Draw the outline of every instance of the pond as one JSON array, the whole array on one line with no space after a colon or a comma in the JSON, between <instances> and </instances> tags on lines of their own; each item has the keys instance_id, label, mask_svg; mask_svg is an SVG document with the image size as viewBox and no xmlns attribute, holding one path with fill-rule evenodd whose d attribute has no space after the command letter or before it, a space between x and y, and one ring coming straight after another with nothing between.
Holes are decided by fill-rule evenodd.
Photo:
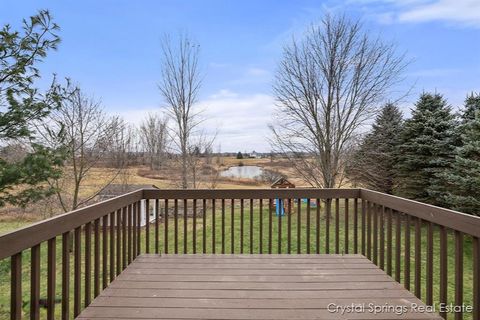
<instances>
[{"instance_id":1,"label":"pond","mask_svg":"<svg viewBox=\"0 0 480 320\"><path fill-rule=\"evenodd\" d=\"M234 166L225 170L220 173L220 176L224 177L237 178L242 178L253 179L260 176L263 172L262 168L258 166Z\"/></svg>"}]
</instances>

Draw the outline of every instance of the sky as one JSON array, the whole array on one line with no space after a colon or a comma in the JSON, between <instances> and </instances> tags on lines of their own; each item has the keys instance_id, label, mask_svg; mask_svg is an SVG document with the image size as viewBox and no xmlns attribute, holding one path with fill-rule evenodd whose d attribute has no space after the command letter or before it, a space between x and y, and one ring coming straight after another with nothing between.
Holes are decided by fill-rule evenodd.
<instances>
[{"instance_id":1,"label":"sky","mask_svg":"<svg viewBox=\"0 0 480 320\"><path fill-rule=\"evenodd\" d=\"M277 65L282 55L282 48L294 37L300 37L307 27L318 22L325 13L343 14L362 21L367 32L380 35L385 41L396 43L398 52L405 53L410 63L404 75L405 79L399 90L409 94L399 104L406 117L421 92L429 91L442 93L454 109L460 107L468 92L480 92L480 0L348 0L344 1L272 0L166 0L156 1L84 0L80 1L0 0L0 27L9 22L13 28L18 28L22 19L34 14L40 9L48 9L61 29L60 34L62 41L57 51L50 53L40 67L44 81L48 82L54 72L60 78L69 77L86 92L100 100L108 114L120 115L133 124L138 124L150 112L160 112L166 107L157 87L160 80L160 39L166 34L187 33L200 44L200 68L204 79L198 103L205 121L203 125L206 131L217 132L215 149L224 152L249 151L266 152L270 150L268 124L272 123L275 106L272 85Z\"/></svg>"}]
</instances>

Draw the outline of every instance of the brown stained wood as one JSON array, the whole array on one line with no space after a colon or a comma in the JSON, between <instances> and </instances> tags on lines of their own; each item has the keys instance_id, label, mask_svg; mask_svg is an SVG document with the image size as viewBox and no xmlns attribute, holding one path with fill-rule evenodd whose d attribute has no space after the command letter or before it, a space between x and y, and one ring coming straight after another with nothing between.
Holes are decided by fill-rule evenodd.
<instances>
[{"instance_id":1,"label":"brown stained wood","mask_svg":"<svg viewBox=\"0 0 480 320\"><path fill-rule=\"evenodd\" d=\"M73 312L75 317L79 315L81 310L81 227L77 227L74 231L74 307Z\"/></svg>"},{"instance_id":2,"label":"brown stained wood","mask_svg":"<svg viewBox=\"0 0 480 320\"><path fill-rule=\"evenodd\" d=\"M415 287L415 294L420 300L421 298L421 279L422 279L421 275L422 261L421 248L421 244L422 232L421 234L422 226L422 221L420 218L416 218L415 221L415 281L414 279Z\"/></svg>"},{"instance_id":3,"label":"brown stained wood","mask_svg":"<svg viewBox=\"0 0 480 320\"><path fill-rule=\"evenodd\" d=\"M395 242L395 280L400 283L401 279L401 228L402 224L401 223L401 217L399 212L395 212L395 216L396 220L395 227L396 237Z\"/></svg>"},{"instance_id":4,"label":"brown stained wood","mask_svg":"<svg viewBox=\"0 0 480 320\"><path fill-rule=\"evenodd\" d=\"M121 253L122 261L122 270L126 269L127 263L127 228L128 206L122 209L122 227L121 225L122 231L122 236L121 234L122 240L122 255Z\"/></svg>"},{"instance_id":5,"label":"brown stained wood","mask_svg":"<svg viewBox=\"0 0 480 320\"><path fill-rule=\"evenodd\" d=\"M259 199L259 253L262 254L263 252L263 199Z\"/></svg>"},{"instance_id":6,"label":"brown stained wood","mask_svg":"<svg viewBox=\"0 0 480 320\"><path fill-rule=\"evenodd\" d=\"M327 309L329 303L347 304L358 303L381 305L397 305L408 306L412 303L422 304L414 295L403 288L365 258L359 255L225 255L200 255L141 255L88 307L82 313L78 319L105 319L109 318L123 319L313 319L347 319L343 316L332 314ZM408 312L401 319L439 319L438 315L426 313L422 314L415 314ZM381 319L398 319L398 315L389 312L381 314ZM285 261L289 261L292 269L285 269ZM199 269L194 260L207 266ZM238 260L256 262L252 263L238 264ZM150 269L140 268L145 264L152 264ZM348 319L357 319L356 315L349 314ZM170 261L176 261L175 267L171 268ZM359 319L370 319L363 314ZM227 264L236 268L224 268ZM358 268L362 264L369 268Z\"/></svg>"},{"instance_id":7,"label":"brown stained wood","mask_svg":"<svg viewBox=\"0 0 480 320\"><path fill-rule=\"evenodd\" d=\"M70 232L66 232L62 234L62 309L61 311L62 319L69 319L70 309L70 239Z\"/></svg>"},{"instance_id":8,"label":"brown stained wood","mask_svg":"<svg viewBox=\"0 0 480 320\"><path fill-rule=\"evenodd\" d=\"M379 265L378 260L378 240L379 230L378 226L379 210L379 205L373 203L371 208L373 212L372 211L373 225L373 260L374 264Z\"/></svg>"},{"instance_id":9,"label":"brown stained wood","mask_svg":"<svg viewBox=\"0 0 480 320\"><path fill-rule=\"evenodd\" d=\"M130 264L132 260L132 234L133 214L133 206L131 203L128 207L127 218L127 264Z\"/></svg>"},{"instance_id":10,"label":"brown stained wood","mask_svg":"<svg viewBox=\"0 0 480 320\"><path fill-rule=\"evenodd\" d=\"M445 304L447 303L448 277L448 235L447 230L444 226L440 226L440 285L439 292L440 290L439 298L439 302ZM448 313L444 312L439 314L446 319Z\"/></svg>"},{"instance_id":11,"label":"brown stained wood","mask_svg":"<svg viewBox=\"0 0 480 320\"><path fill-rule=\"evenodd\" d=\"M310 224L311 212L311 205L310 203L311 199L307 199L307 207L306 212L307 210L306 223L306 253L309 254L310 252L310 234L311 228Z\"/></svg>"},{"instance_id":12,"label":"brown stained wood","mask_svg":"<svg viewBox=\"0 0 480 320\"><path fill-rule=\"evenodd\" d=\"M354 244L353 242L354 248L354 254L357 254L358 252L358 200L356 197L353 201L355 202L353 203L354 209L354 217L353 215L354 223L353 227L354 229Z\"/></svg>"},{"instance_id":13,"label":"brown stained wood","mask_svg":"<svg viewBox=\"0 0 480 320\"><path fill-rule=\"evenodd\" d=\"M464 250L463 246L464 238L464 234L459 231L455 231L455 291L455 305L459 306L463 304L463 274ZM455 312L455 320L463 320L463 312Z\"/></svg>"},{"instance_id":14,"label":"brown stained wood","mask_svg":"<svg viewBox=\"0 0 480 320\"><path fill-rule=\"evenodd\" d=\"M433 234L434 232L433 225L431 222L426 223L428 227L427 230L427 247L426 276L426 305L433 305L433 272L434 274L433 265L433 253L434 249L433 244Z\"/></svg>"},{"instance_id":15,"label":"brown stained wood","mask_svg":"<svg viewBox=\"0 0 480 320\"><path fill-rule=\"evenodd\" d=\"M234 216L234 209L235 203L234 199L231 199L231 240L230 238L231 246L231 253L233 254L235 250L235 236L234 238L235 233Z\"/></svg>"},{"instance_id":16,"label":"brown stained wood","mask_svg":"<svg viewBox=\"0 0 480 320\"><path fill-rule=\"evenodd\" d=\"M168 254L169 252L169 241L168 243L169 235L169 224L168 203L168 199L165 199L164 202L164 247L164 252ZM204 233L205 235L205 231L204 229Z\"/></svg>"},{"instance_id":17,"label":"brown stained wood","mask_svg":"<svg viewBox=\"0 0 480 320\"><path fill-rule=\"evenodd\" d=\"M330 253L330 227L331 207L331 199L326 199L326 204L325 211L326 209L325 224L325 251L327 254Z\"/></svg>"},{"instance_id":18,"label":"brown stained wood","mask_svg":"<svg viewBox=\"0 0 480 320\"><path fill-rule=\"evenodd\" d=\"M122 219L122 209L118 209L116 213L116 224L115 228L116 232L116 246L115 250L116 254L116 275L118 276L120 273L122 269L121 263L122 261L122 255L121 257L122 249L121 245L122 243L121 233Z\"/></svg>"},{"instance_id":19,"label":"brown stained wood","mask_svg":"<svg viewBox=\"0 0 480 320\"><path fill-rule=\"evenodd\" d=\"M344 242L344 252L348 254L349 252L349 199L344 199L345 202L344 207L345 205L344 214L345 219L344 234L345 239Z\"/></svg>"},{"instance_id":20,"label":"brown stained wood","mask_svg":"<svg viewBox=\"0 0 480 320\"><path fill-rule=\"evenodd\" d=\"M211 251L212 253L216 253L216 212L215 203L216 205L215 199L212 199L212 239L212 246Z\"/></svg>"},{"instance_id":21,"label":"brown stained wood","mask_svg":"<svg viewBox=\"0 0 480 320\"><path fill-rule=\"evenodd\" d=\"M55 303L56 269L56 238L51 238L53 239L48 240L47 253L47 319L51 320L55 319Z\"/></svg>"},{"instance_id":22,"label":"brown stained wood","mask_svg":"<svg viewBox=\"0 0 480 320\"><path fill-rule=\"evenodd\" d=\"M154 250L157 255L160 251L159 234L159 221L160 217L159 210L160 210L159 199L155 199L155 250ZM194 228L194 235L196 230Z\"/></svg>"},{"instance_id":23,"label":"brown stained wood","mask_svg":"<svg viewBox=\"0 0 480 320\"><path fill-rule=\"evenodd\" d=\"M115 218L115 214L113 211L111 214L110 212L109 225L109 270L110 282L112 282L115 278L115 229L116 223Z\"/></svg>"},{"instance_id":24,"label":"brown stained wood","mask_svg":"<svg viewBox=\"0 0 480 320\"><path fill-rule=\"evenodd\" d=\"M221 253L224 254L225 254L225 199L221 199Z\"/></svg>"},{"instance_id":25,"label":"brown stained wood","mask_svg":"<svg viewBox=\"0 0 480 320\"><path fill-rule=\"evenodd\" d=\"M39 305L40 293L40 244L39 244L31 248L31 255L30 278L30 319L40 319L40 309Z\"/></svg>"},{"instance_id":26,"label":"brown stained wood","mask_svg":"<svg viewBox=\"0 0 480 320\"><path fill-rule=\"evenodd\" d=\"M145 253L150 253L150 202L148 198L146 201L145 199Z\"/></svg>"},{"instance_id":27,"label":"brown stained wood","mask_svg":"<svg viewBox=\"0 0 480 320\"><path fill-rule=\"evenodd\" d=\"M379 267L383 270L385 270L385 209L383 206L379 206L379 220L380 224L379 228L380 236L379 245L380 249L379 254Z\"/></svg>"},{"instance_id":28,"label":"brown stained wood","mask_svg":"<svg viewBox=\"0 0 480 320\"><path fill-rule=\"evenodd\" d=\"M277 217L278 222L277 231L277 253L280 254L282 253L282 222L283 218L282 211L284 206L283 199L281 202L282 207L280 213Z\"/></svg>"},{"instance_id":29,"label":"brown stained wood","mask_svg":"<svg viewBox=\"0 0 480 320\"><path fill-rule=\"evenodd\" d=\"M202 201L203 215L202 220L203 218L202 233L202 250L204 254L206 253L207 249L207 244L206 237L207 239L206 230L206 226L207 220L206 215L207 217L206 206L206 199L203 199Z\"/></svg>"},{"instance_id":30,"label":"brown stained wood","mask_svg":"<svg viewBox=\"0 0 480 320\"><path fill-rule=\"evenodd\" d=\"M301 234L301 198L298 198L297 201L297 254L300 254L301 252L301 243L302 239Z\"/></svg>"},{"instance_id":31,"label":"brown stained wood","mask_svg":"<svg viewBox=\"0 0 480 320\"><path fill-rule=\"evenodd\" d=\"M340 241L340 234L339 230L340 224L339 218L340 219L339 213L340 209L340 202L338 198L336 199L335 200L335 253L338 254L340 253L339 245Z\"/></svg>"},{"instance_id":32,"label":"brown stained wood","mask_svg":"<svg viewBox=\"0 0 480 320\"><path fill-rule=\"evenodd\" d=\"M179 238L178 231L178 199L175 199L174 202L174 252L176 255L179 251L178 250L178 242Z\"/></svg>"},{"instance_id":33,"label":"brown stained wood","mask_svg":"<svg viewBox=\"0 0 480 320\"><path fill-rule=\"evenodd\" d=\"M184 214L183 218L184 222L183 227L184 225L183 232L183 242L184 246L183 251L184 253L188 253L188 214L187 199L184 199L183 204L183 210Z\"/></svg>"},{"instance_id":34,"label":"brown stained wood","mask_svg":"<svg viewBox=\"0 0 480 320\"><path fill-rule=\"evenodd\" d=\"M391 276L392 276L392 267L393 263L392 254L393 239L392 232L392 225L393 213L391 208L388 208L387 219L387 251L386 255L387 263L387 274Z\"/></svg>"},{"instance_id":35,"label":"brown stained wood","mask_svg":"<svg viewBox=\"0 0 480 320\"><path fill-rule=\"evenodd\" d=\"M240 226L240 253L244 254L244 199L240 199L240 221L241 219Z\"/></svg>"},{"instance_id":36,"label":"brown stained wood","mask_svg":"<svg viewBox=\"0 0 480 320\"><path fill-rule=\"evenodd\" d=\"M22 318L22 254L21 252L11 256L10 272L11 274L10 287L10 320L18 320Z\"/></svg>"},{"instance_id":37,"label":"brown stained wood","mask_svg":"<svg viewBox=\"0 0 480 320\"><path fill-rule=\"evenodd\" d=\"M84 277L85 281L84 286L85 286L84 293L84 300L85 306L89 305L91 301L91 223L87 223L84 228L85 238L85 270Z\"/></svg>"},{"instance_id":38,"label":"brown stained wood","mask_svg":"<svg viewBox=\"0 0 480 320\"><path fill-rule=\"evenodd\" d=\"M361 216L361 251L362 255L365 255L366 253L366 201L362 199Z\"/></svg>"},{"instance_id":39,"label":"brown stained wood","mask_svg":"<svg viewBox=\"0 0 480 320\"><path fill-rule=\"evenodd\" d=\"M268 199L268 253L271 254L272 254L273 232L273 209L272 211L273 203L273 199Z\"/></svg>"},{"instance_id":40,"label":"brown stained wood","mask_svg":"<svg viewBox=\"0 0 480 320\"><path fill-rule=\"evenodd\" d=\"M102 219L102 288L104 289L107 287L108 283L108 235L107 231L108 219L108 215L104 215ZM130 256L129 259L131 261Z\"/></svg>"},{"instance_id":41,"label":"brown stained wood","mask_svg":"<svg viewBox=\"0 0 480 320\"><path fill-rule=\"evenodd\" d=\"M192 209L193 211L193 221L192 240L192 250L193 254L196 254L197 252L197 235L196 231L197 225L197 199L193 199Z\"/></svg>"},{"instance_id":42,"label":"brown stained wood","mask_svg":"<svg viewBox=\"0 0 480 320\"><path fill-rule=\"evenodd\" d=\"M474 236L473 241L473 297L473 319L480 319L480 239Z\"/></svg>"},{"instance_id":43,"label":"brown stained wood","mask_svg":"<svg viewBox=\"0 0 480 320\"><path fill-rule=\"evenodd\" d=\"M366 255L368 259L372 260L372 216L371 203L367 201L366 206L367 230L366 229L367 236L367 255Z\"/></svg>"},{"instance_id":44,"label":"brown stained wood","mask_svg":"<svg viewBox=\"0 0 480 320\"><path fill-rule=\"evenodd\" d=\"M132 261L136 258L137 254L137 210L139 210L138 206L137 208L137 203L133 203L132 212L132 226L131 224L132 230Z\"/></svg>"},{"instance_id":45,"label":"brown stained wood","mask_svg":"<svg viewBox=\"0 0 480 320\"><path fill-rule=\"evenodd\" d=\"M98 297L100 290L100 245L101 241L100 236L100 219L96 219L94 223L94 297ZM125 266L126 268L126 263Z\"/></svg>"},{"instance_id":46,"label":"brown stained wood","mask_svg":"<svg viewBox=\"0 0 480 320\"><path fill-rule=\"evenodd\" d=\"M253 226L254 228L253 220L254 222L253 215L253 199L250 199L249 214L250 214L249 219L250 219L249 230L249 238L250 254L253 254L254 242L253 244L254 238Z\"/></svg>"},{"instance_id":47,"label":"brown stained wood","mask_svg":"<svg viewBox=\"0 0 480 320\"><path fill-rule=\"evenodd\" d=\"M291 228L292 212L292 201L293 200L289 199L287 201L287 253L290 254L291 254L291 238L292 232Z\"/></svg>"},{"instance_id":48,"label":"brown stained wood","mask_svg":"<svg viewBox=\"0 0 480 320\"><path fill-rule=\"evenodd\" d=\"M411 240L410 237L411 219L409 215L406 215L405 222L405 242L404 265L404 285L407 290L410 290L410 244Z\"/></svg>"},{"instance_id":49,"label":"brown stained wood","mask_svg":"<svg viewBox=\"0 0 480 320\"><path fill-rule=\"evenodd\" d=\"M141 234L141 229L142 231L141 224L142 213L141 206L141 201L137 201L137 256L141 254L142 241L140 240L142 239Z\"/></svg>"},{"instance_id":50,"label":"brown stained wood","mask_svg":"<svg viewBox=\"0 0 480 320\"><path fill-rule=\"evenodd\" d=\"M320 252L320 230L321 208L321 204L320 199L316 199L316 253L319 254Z\"/></svg>"}]
</instances>

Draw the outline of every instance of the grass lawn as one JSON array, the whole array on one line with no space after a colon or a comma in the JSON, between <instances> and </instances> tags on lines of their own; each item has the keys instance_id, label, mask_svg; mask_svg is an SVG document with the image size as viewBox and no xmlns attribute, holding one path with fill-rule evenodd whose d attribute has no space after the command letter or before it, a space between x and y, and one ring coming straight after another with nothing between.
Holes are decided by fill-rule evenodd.
<instances>
[{"instance_id":1,"label":"grass lawn","mask_svg":"<svg viewBox=\"0 0 480 320\"><path fill-rule=\"evenodd\" d=\"M240 240L241 218L239 200L235 202L233 219L232 220L230 200L225 200L225 214L222 215L222 201L217 199L215 214L215 228L213 228L212 209L210 203L207 208L205 229L206 235L207 253L211 253L213 246L213 231L215 231L215 253L222 253L222 247L225 253L232 253L232 229L233 231L233 248L235 253L240 253ZM250 219L250 201L245 201L243 220L244 230L243 253L250 253L250 237L253 237L253 253L268 253L270 241L269 232L269 216L268 201L264 201L261 220L258 201L254 201L253 220ZM317 229L316 208L311 207L310 220L307 216L306 204L302 203L301 209L300 238L299 246L297 240L298 220L297 205L291 217L291 252L296 254L298 247L301 253L316 252ZM341 200L339 208L338 230L340 236L338 240L339 253L344 253L346 247L345 230L348 225L348 242L349 252L353 253L354 242L353 213L353 201L349 202L349 221L345 224L345 204ZM0 319L9 319L10 265L9 258L0 262ZM464 250L464 302L467 306L472 304L472 285L473 281L472 246L471 237L465 237ZM287 216L281 217L281 227L278 219L273 211L271 245L272 253L278 253L279 247L282 253L287 253ZM179 201L178 238L178 252L183 254L185 243L187 248L187 253L193 253L193 219L187 219L187 233L184 234L183 201ZM448 294L449 302L454 302L454 243L453 234L448 235L448 267L449 283ZM438 302L439 292L439 235L436 229L434 243L434 299ZM25 302L29 301L30 285L29 281L30 263L30 252L26 250L23 254L23 298ZM41 247L41 298L46 297L46 263L47 247L45 242ZM326 253L326 215L322 204L319 234L320 245L319 249L320 253ZM426 294L425 286L426 270L426 228L422 232L422 299ZM334 203L330 220L329 245L330 253L335 253L335 242L336 216ZM57 298L61 298L61 240L57 237ZM198 217L196 227L196 249L198 254L203 251L202 242L204 228L202 222L202 217ZM170 216L168 227L168 253L175 253L174 219ZM411 235L411 290L414 291L414 230L412 226ZM164 235L165 225L160 224L159 233L159 251L164 253ZM150 252L155 253L155 229L153 223L150 228ZM73 254L71 260L71 288L70 310L73 310ZM401 265L403 269L404 252L403 241L404 231L402 227ZM358 246L361 246L361 221L359 212ZM145 229L142 229L142 252L145 252ZM0 227L0 232L5 231L9 227L19 227L13 224ZM29 304L25 303L24 308L25 316L28 316ZM61 305L57 303L56 313L59 319ZM395 232L393 232L393 251L395 254ZM41 319L46 317L45 309L41 310ZM310 244L307 243L307 233L310 229ZM224 246L222 246L222 230L224 230ZM262 244L260 247L260 232L262 228ZM82 251L86 248L82 236ZM471 315L465 315L465 319L473 319ZM393 263L393 274L395 274L395 263ZM306 228L308 220L311 228ZM173 207L172 200L168 206ZM251 233L250 228L251 223L253 227ZM201 207L200 200L197 207ZM279 239L279 230L282 231ZM84 295L82 290L82 303ZM82 277L84 270L82 265ZM82 279L82 289L84 283Z\"/></svg>"}]
</instances>

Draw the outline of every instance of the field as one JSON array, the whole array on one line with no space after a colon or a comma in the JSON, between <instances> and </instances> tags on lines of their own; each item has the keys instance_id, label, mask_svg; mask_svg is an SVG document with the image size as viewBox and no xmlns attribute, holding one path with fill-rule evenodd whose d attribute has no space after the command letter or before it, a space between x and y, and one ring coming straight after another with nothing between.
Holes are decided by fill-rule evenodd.
<instances>
[{"instance_id":1,"label":"field","mask_svg":"<svg viewBox=\"0 0 480 320\"><path fill-rule=\"evenodd\" d=\"M216 203L215 218L215 229L212 224L213 209L208 205L205 228L200 217L196 220L196 244L193 240L193 219L183 220L181 206L179 212L177 244L178 252L183 253L185 248L187 253L193 253L194 244L197 252L203 252L202 242L204 229L206 237L206 253L212 252L214 246L216 253L240 252L241 213L238 201L233 205L234 214L232 220L232 208L228 199L225 204L224 215L221 209L221 202L219 199ZM268 203L264 202L261 213L256 200L250 216L249 203L245 203L243 218L244 231L243 236L243 252L249 253L251 249L253 253L268 253L270 248L273 253L281 252L286 254L288 240L287 217L279 218L273 214L270 221ZM307 214L305 204L301 204L300 227L297 223L298 214L295 210L291 216L291 247L292 253L309 251L313 253L317 250L317 234L319 241L319 253L326 253L326 215L322 208L319 222L320 228L318 234L316 228L317 220L316 209L312 208L309 218ZM350 201L350 218L345 225L343 202L339 208L339 219L337 220L334 213L330 218L329 247L331 253L335 253L335 229L338 222L339 237L338 241L339 252L344 254L347 242L344 236L346 225L349 229L348 236L348 246L353 253L354 237L352 215L353 209ZM9 268L9 259L0 262L0 318L4 319L8 318ZM472 303L472 245L468 236L465 241L464 270L464 300L467 305ZM437 302L439 294L439 237L436 231L434 242L434 297ZM30 252L24 252L23 273L24 302L29 300L29 268ZM171 217L168 226L168 248L169 254L175 252L175 236L174 232L175 225ZM449 270L453 271L454 261L454 243L453 235L448 236L448 264ZM448 291L449 302L453 302L454 296L454 273L449 272ZM412 271L411 290L414 290L414 257L413 253L414 233L413 227L411 231L412 252L410 266ZM159 252L165 252L164 239L165 225L160 224L159 230ZM57 238L57 277L60 277L61 260L59 254L62 246ZM153 224L150 230L150 252L155 252L155 232ZM422 261L422 297L425 297L425 291L426 261ZM46 273L46 244L41 248L42 266L42 274ZM422 245L422 252L426 252L426 230L423 230ZM145 228L141 232L142 243L142 252L145 252ZM42 285L41 297L46 297L46 285ZM57 297L60 298L61 284L57 282ZM402 239L401 256L401 264L403 269L404 260ZM269 224L272 220L272 237L269 236ZM393 252L395 252L395 233L393 233ZM30 306L26 303L24 309L26 315ZM297 242L298 230L300 230L300 242ZM46 284L46 280L43 276L41 284ZM57 304L57 316L61 306ZM472 319L471 315L466 315L465 319ZM187 233L183 232L186 221ZM44 318L45 309L42 309L42 318ZM215 243L211 236L215 232ZM393 263L393 273L395 273L395 263ZM82 239L82 248L84 248L84 239ZM426 259L424 253L421 259ZM71 267L73 271L73 261Z\"/></svg>"}]
</instances>

